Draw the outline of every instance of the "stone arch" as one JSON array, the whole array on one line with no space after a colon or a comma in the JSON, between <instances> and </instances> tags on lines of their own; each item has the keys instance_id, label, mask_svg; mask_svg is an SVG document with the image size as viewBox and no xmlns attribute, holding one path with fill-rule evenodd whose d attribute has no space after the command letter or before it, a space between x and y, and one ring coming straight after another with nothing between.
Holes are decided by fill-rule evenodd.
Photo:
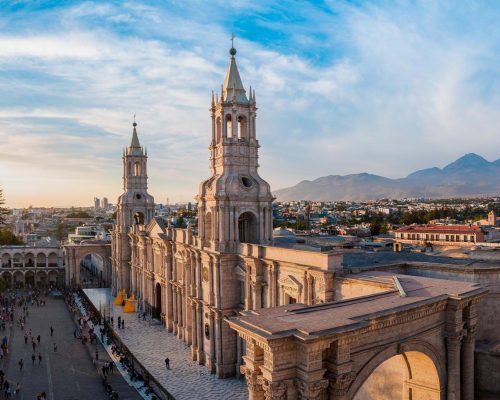
<instances>
[{"instance_id":1,"label":"stone arch","mask_svg":"<svg viewBox=\"0 0 500 400\"><path fill-rule=\"evenodd\" d=\"M446 383L446 369L435 348L429 344L421 341L416 341L403 344L390 346L375 354L359 371L349 390L347 397L356 400L384 399L405 400L413 398L419 398L418 394L425 394L428 399L437 400L444 399ZM376 382L382 378L384 394L380 393ZM386 394L392 390L395 392ZM396 395L399 391L401 395Z\"/></svg>"},{"instance_id":2,"label":"stone arch","mask_svg":"<svg viewBox=\"0 0 500 400\"><path fill-rule=\"evenodd\" d=\"M40 270L35 272L35 286L39 286L44 287L47 285L48 281L48 276L46 271Z\"/></svg>"},{"instance_id":3,"label":"stone arch","mask_svg":"<svg viewBox=\"0 0 500 400\"><path fill-rule=\"evenodd\" d=\"M243 115L239 115L237 119L238 127L238 132L237 132L239 140L240 139L246 139L247 137L247 118Z\"/></svg>"},{"instance_id":4,"label":"stone arch","mask_svg":"<svg viewBox=\"0 0 500 400\"><path fill-rule=\"evenodd\" d=\"M58 283L58 272L53 270L48 272L48 283L52 285L57 285Z\"/></svg>"},{"instance_id":5,"label":"stone arch","mask_svg":"<svg viewBox=\"0 0 500 400\"><path fill-rule=\"evenodd\" d=\"M12 275L13 283L14 286L16 287L20 287L24 286L25 281L24 274L23 272L19 271L14 271Z\"/></svg>"},{"instance_id":6,"label":"stone arch","mask_svg":"<svg viewBox=\"0 0 500 400\"><path fill-rule=\"evenodd\" d=\"M136 225L144 225L145 217L143 213L138 211L134 213L134 220Z\"/></svg>"},{"instance_id":7,"label":"stone arch","mask_svg":"<svg viewBox=\"0 0 500 400\"><path fill-rule=\"evenodd\" d=\"M40 252L36 254L36 260L35 267L41 268L42 267L46 267L46 254L42 252Z\"/></svg>"},{"instance_id":8,"label":"stone arch","mask_svg":"<svg viewBox=\"0 0 500 400\"><path fill-rule=\"evenodd\" d=\"M14 267L23 267L23 254L19 252L15 252L12 258Z\"/></svg>"},{"instance_id":9,"label":"stone arch","mask_svg":"<svg viewBox=\"0 0 500 400\"><path fill-rule=\"evenodd\" d=\"M1 258L1 266L4 268L8 268L12 267L11 259L11 255L8 253L2 253Z\"/></svg>"},{"instance_id":10,"label":"stone arch","mask_svg":"<svg viewBox=\"0 0 500 400\"><path fill-rule=\"evenodd\" d=\"M33 252L29 251L24 255L24 259L25 267L31 268L35 267L35 256Z\"/></svg>"},{"instance_id":11,"label":"stone arch","mask_svg":"<svg viewBox=\"0 0 500 400\"><path fill-rule=\"evenodd\" d=\"M259 227L258 218L254 212L250 211L244 211L239 215L238 220L238 240L243 243L259 243L260 238L259 231Z\"/></svg>"},{"instance_id":12,"label":"stone arch","mask_svg":"<svg viewBox=\"0 0 500 400\"><path fill-rule=\"evenodd\" d=\"M12 277L12 273L8 271L6 271L2 273L1 276L5 281L8 288L12 287L13 283Z\"/></svg>"},{"instance_id":13,"label":"stone arch","mask_svg":"<svg viewBox=\"0 0 500 400\"><path fill-rule=\"evenodd\" d=\"M231 114L227 114L229 115L226 115L225 119L226 137L231 138L232 138L233 135L232 134L233 130L232 125L232 118Z\"/></svg>"},{"instance_id":14,"label":"stone arch","mask_svg":"<svg viewBox=\"0 0 500 400\"><path fill-rule=\"evenodd\" d=\"M48 255L48 266L51 267L57 267L59 266L58 259L59 258L57 253L55 252L50 252Z\"/></svg>"},{"instance_id":15,"label":"stone arch","mask_svg":"<svg viewBox=\"0 0 500 400\"><path fill-rule=\"evenodd\" d=\"M25 281L25 285L28 285L33 288L34 286L35 288L35 272L30 270L25 272L24 277Z\"/></svg>"},{"instance_id":16,"label":"stone arch","mask_svg":"<svg viewBox=\"0 0 500 400\"><path fill-rule=\"evenodd\" d=\"M81 272L80 268L82 260L89 254L95 254L101 257L103 261L103 271L102 286L109 286L111 283L111 266L110 262L111 252L111 244L107 243L96 243L92 244L69 244L64 247L65 256L67 261L66 265L67 275L66 285L74 285L78 286L81 282L80 277Z\"/></svg>"}]
</instances>

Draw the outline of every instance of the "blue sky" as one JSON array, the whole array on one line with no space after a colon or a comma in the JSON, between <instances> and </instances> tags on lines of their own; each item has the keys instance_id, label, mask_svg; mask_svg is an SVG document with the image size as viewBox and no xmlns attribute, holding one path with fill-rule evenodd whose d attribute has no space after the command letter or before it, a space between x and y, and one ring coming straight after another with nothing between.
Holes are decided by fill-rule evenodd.
<instances>
[{"instance_id":1,"label":"blue sky","mask_svg":"<svg viewBox=\"0 0 500 400\"><path fill-rule=\"evenodd\" d=\"M121 152L130 140L132 116L137 113L140 140L149 151L149 187L157 202L193 200L199 182L208 175L208 146L210 135L209 103L211 90L218 90L226 72L231 32L236 34L237 60L245 87L252 86L257 92L258 111L257 132L261 145L261 173L274 190L323 175L368 172L397 178L424 167L443 166L467 152L476 152L491 160L500 158L500 3L493 1L376 1L208 1L108 1L88 2L66 1L0 1L0 181L10 206L45 205L91 205L93 196L107 196L113 203L121 191Z\"/></svg>"}]
</instances>

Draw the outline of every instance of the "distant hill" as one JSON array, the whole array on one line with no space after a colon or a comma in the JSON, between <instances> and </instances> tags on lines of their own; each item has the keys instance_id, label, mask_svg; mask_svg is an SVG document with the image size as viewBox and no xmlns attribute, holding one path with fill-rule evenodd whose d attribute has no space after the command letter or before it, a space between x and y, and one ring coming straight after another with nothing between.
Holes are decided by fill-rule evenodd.
<instances>
[{"instance_id":1,"label":"distant hill","mask_svg":"<svg viewBox=\"0 0 500 400\"><path fill-rule=\"evenodd\" d=\"M305 200L328 201L354 201L373 200L385 198L441 198L466 197L495 194L500 194L500 159L493 162L488 161L477 154L470 153L465 155L443 168L434 167L417 171L410 174L406 178L393 179L366 173L354 174L342 176L338 175L331 175L319 178L312 181L305 180L292 187L281 189L273 192L279 201Z\"/></svg>"}]
</instances>

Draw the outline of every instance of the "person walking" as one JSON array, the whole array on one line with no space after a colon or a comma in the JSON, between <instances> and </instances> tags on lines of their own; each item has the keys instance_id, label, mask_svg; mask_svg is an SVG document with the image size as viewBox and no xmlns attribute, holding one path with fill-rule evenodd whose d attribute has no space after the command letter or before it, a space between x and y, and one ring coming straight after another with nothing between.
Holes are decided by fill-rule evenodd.
<instances>
[{"instance_id":1,"label":"person walking","mask_svg":"<svg viewBox=\"0 0 500 400\"><path fill-rule=\"evenodd\" d=\"M33 339L32 341L32 345L33 351L34 353L36 349L36 343Z\"/></svg>"},{"instance_id":2,"label":"person walking","mask_svg":"<svg viewBox=\"0 0 500 400\"><path fill-rule=\"evenodd\" d=\"M121 328L124 329L124 319L122 319L122 321L121 326L122 324Z\"/></svg>"},{"instance_id":3,"label":"person walking","mask_svg":"<svg viewBox=\"0 0 500 400\"><path fill-rule=\"evenodd\" d=\"M26 345L28 341L28 336L26 332L24 335L24 340Z\"/></svg>"},{"instance_id":4,"label":"person walking","mask_svg":"<svg viewBox=\"0 0 500 400\"><path fill-rule=\"evenodd\" d=\"M37 339L38 344L40 344L41 338L40 334L39 336L38 334Z\"/></svg>"},{"instance_id":5,"label":"person walking","mask_svg":"<svg viewBox=\"0 0 500 400\"><path fill-rule=\"evenodd\" d=\"M55 354L57 351L57 345L54 341L53 346L53 350Z\"/></svg>"},{"instance_id":6,"label":"person walking","mask_svg":"<svg viewBox=\"0 0 500 400\"><path fill-rule=\"evenodd\" d=\"M19 364L20 372L22 372L23 366L24 362L23 364L23 359L20 359L19 363L17 364Z\"/></svg>"},{"instance_id":7,"label":"person walking","mask_svg":"<svg viewBox=\"0 0 500 400\"><path fill-rule=\"evenodd\" d=\"M38 354L39 366L41 364L42 360L42 356L40 352Z\"/></svg>"},{"instance_id":8,"label":"person walking","mask_svg":"<svg viewBox=\"0 0 500 400\"><path fill-rule=\"evenodd\" d=\"M170 361L168 357L165 359L165 361L166 369L170 369Z\"/></svg>"},{"instance_id":9,"label":"person walking","mask_svg":"<svg viewBox=\"0 0 500 400\"><path fill-rule=\"evenodd\" d=\"M54 331L54 330L52 326L50 326L50 335L52 338Z\"/></svg>"},{"instance_id":10,"label":"person walking","mask_svg":"<svg viewBox=\"0 0 500 400\"><path fill-rule=\"evenodd\" d=\"M14 391L15 396L16 395L19 394L21 387L19 381L16 385L16 387Z\"/></svg>"}]
</instances>

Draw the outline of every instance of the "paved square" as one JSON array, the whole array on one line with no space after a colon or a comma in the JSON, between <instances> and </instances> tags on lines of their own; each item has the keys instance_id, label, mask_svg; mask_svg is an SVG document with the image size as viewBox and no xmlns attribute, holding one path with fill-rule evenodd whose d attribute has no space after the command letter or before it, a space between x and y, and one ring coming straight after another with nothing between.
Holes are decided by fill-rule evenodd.
<instances>
[{"instance_id":1,"label":"paved square","mask_svg":"<svg viewBox=\"0 0 500 400\"><path fill-rule=\"evenodd\" d=\"M207 399L228 399L235 400L248 398L247 386L243 379L218 379L205 368L192 361L190 348L174 335L158 325L152 325L147 321L140 320L137 313L124 314L122 307L114 305L110 289L84 289L85 293L97 308L111 305L114 315L114 321L119 316L125 320L125 329L114 329L124 343L145 368L178 400ZM166 370L164 361L167 356L170 360L170 370Z\"/></svg>"}]
</instances>

